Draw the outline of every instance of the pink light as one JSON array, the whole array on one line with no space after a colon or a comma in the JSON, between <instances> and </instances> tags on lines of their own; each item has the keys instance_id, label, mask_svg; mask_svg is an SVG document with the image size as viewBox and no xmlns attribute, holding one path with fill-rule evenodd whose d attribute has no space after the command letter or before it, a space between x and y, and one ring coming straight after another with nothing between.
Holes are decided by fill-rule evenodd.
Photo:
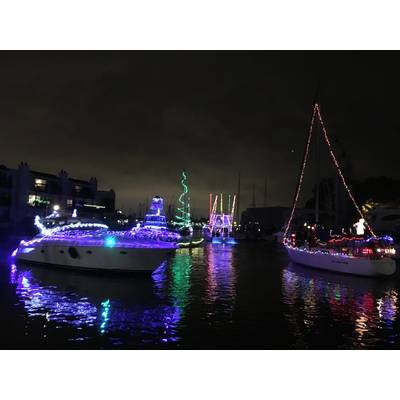
<instances>
[{"instance_id":1,"label":"pink light","mask_svg":"<svg viewBox=\"0 0 400 400\"><path fill-rule=\"evenodd\" d=\"M369 255L373 254L373 250L368 248L363 248L362 250L362 254L365 255Z\"/></svg>"}]
</instances>

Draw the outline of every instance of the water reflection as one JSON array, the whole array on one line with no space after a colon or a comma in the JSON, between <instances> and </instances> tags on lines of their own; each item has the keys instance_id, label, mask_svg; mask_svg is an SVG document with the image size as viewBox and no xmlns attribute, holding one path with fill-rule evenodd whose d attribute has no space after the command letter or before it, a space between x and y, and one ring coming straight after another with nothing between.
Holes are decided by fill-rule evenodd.
<instances>
[{"instance_id":1,"label":"water reflection","mask_svg":"<svg viewBox=\"0 0 400 400\"><path fill-rule=\"evenodd\" d=\"M193 253L198 254L198 249L180 249L175 254L170 263L169 268L167 268L167 265L155 274L153 274L153 280L156 292L161 298L168 300L171 305L170 311L165 318L165 334L162 340L164 343L171 342L178 342L181 338L178 334L178 330L184 322L185 312L190 300L190 295L192 268L192 257Z\"/></svg>"},{"instance_id":2,"label":"water reflection","mask_svg":"<svg viewBox=\"0 0 400 400\"><path fill-rule=\"evenodd\" d=\"M206 250L206 274L205 303L211 306L209 313L211 315L219 315L221 319L228 317L228 321L232 322L232 313L234 309L236 296L236 284L237 280L236 271L234 265L234 247L226 245L209 245Z\"/></svg>"},{"instance_id":3,"label":"water reflection","mask_svg":"<svg viewBox=\"0 0 400 400\"><path fill-rule=\"evenodd\" d=\"M180 311L182 317L189 302L190 280L192 269L192 260L190 250L186 249L182 249L179 253L176 254L172 262L171 267L170 297L173 305Z\"/></svg>"},{"instance_id":4,"label":"water reflection","mask_svg":"<svg viewBox=\"0 0 400 400\"><path fill-rule=\"evenodd\" d=\"M379 343L393 344L398 336L394 324L398 316L398 292L392 285L391 281L345 276L305 268L291 264L282 271L282 295L283 301L287 308L285 315L292 327L295 339L294 347L305 348L314 346L319 343L317 336L323 334L323 340L325 344L331 339L334 343L336 335L341 335L342 346L347 348L372 347ZM328 323L330 329L325 329Z\"/></svg>"},{"instance_id":5,"label":"water reflection","mask_svg":"<svg viewBox=\"0 0 400 400\"><path fill-rule=\"evenodd\" d=\"M125 278L89 275L67 271L24 267L11 264L9 271L9 281L15 288L15 292L20 304L22 304L28 316L25 335L31 335L31 330L38 329L38 321L42 321L41 335L46 338L48 331L48 326L51 325L53 334L56 329L75 328L66 334L69 341L94 339L98 334L111 344L132 344L132 346L151 346L159 343L174 342L178 341L177 328L186 304L191 264L189 255L183 255L183 258L177 257L173 266L172 295L175 299L171 304L158 296L154 290L153 281L148 277Z\"/></svg>"},{"instance_id":6,"label":"water reflection","mask_svg":"<svg viewBox=\"0 0 400 400\"><path fill-rule=\"evenodd\" d=\"M16 294L22 304L30 317L44 317L47 321L62 322L66 321L71 325L76 327L87 326L93 326L97 318L97 308L86 298L80 297L76 294L72 293L67 294L57 291L53 286L41 286L36 280L32 271L28 270L18 270L16 265L12 264L10 272L10 282L16 285Z\"/></svg>"}]
</instances>

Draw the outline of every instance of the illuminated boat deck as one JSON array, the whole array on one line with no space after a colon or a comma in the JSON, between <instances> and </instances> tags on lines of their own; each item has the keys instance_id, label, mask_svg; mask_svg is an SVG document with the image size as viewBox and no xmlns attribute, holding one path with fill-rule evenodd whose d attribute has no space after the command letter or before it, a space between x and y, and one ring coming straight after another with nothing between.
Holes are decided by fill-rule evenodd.
<instances>
[{"instance_id":1,"label":"illuminated boat deck","mask_svg":"<svg viewBox=\"0 0 400 400\"><path fill-rule=\"evenodd\" d=\"M84 247L97 247L120 248L143 248L166 249L173 249L178 248L177 242L178 238L177 234L168 231L162 232L153 232L141 230L139 231L114 231L102 230L94 231L73 230L69 231L59 232L49 235L38 236L28 241L21 241L20 247L30 247L40 245L75 246Z\"/></svg>"}]
</instances>

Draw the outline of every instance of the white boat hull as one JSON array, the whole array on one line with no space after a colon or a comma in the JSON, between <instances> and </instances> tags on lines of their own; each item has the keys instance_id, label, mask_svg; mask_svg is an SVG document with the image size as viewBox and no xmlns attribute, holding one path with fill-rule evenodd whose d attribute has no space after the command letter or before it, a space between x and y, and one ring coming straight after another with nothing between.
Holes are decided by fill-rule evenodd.
<instances>
[{"instance_id":1,"label":"white boat hull","mask_svg":"<svg viewBox=\"0 0 400 400\"><path fill-rule=\"evenodd\" d=\"M349 274L365 276L376 276L391 275L395 273L396 269L396 261L388 257L386 257L379 259L372 259L365 257L358 257L348 256L341 254L335 254L309 251L305 249L295 248L289 246L285 246L288 252L290 258L293 262L314 268Z\"/></svg>"},{"instance_id":2,"label":"white boat hull","mask_svg":"<svg viewBox=\"0 0 400 400\"><path fill-rule=\"evenodd\" d=\"M26 263L50 265L70 269L92 270L125 271L151 272L158 268L169 256L174 250L170 248L128 248L116 247L112 248L89 246L79 246L53 245L37 245L31 248L29 252L26 252L26 247L19 247L15 255L16 260ZM76 251L71 251L72 247Z\"/></svg>"}]
</instances>

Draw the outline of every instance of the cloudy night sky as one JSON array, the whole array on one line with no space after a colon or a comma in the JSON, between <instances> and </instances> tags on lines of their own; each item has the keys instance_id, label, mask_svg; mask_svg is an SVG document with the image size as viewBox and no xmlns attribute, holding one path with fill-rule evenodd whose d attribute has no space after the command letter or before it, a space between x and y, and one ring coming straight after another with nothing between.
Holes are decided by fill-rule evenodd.
<instances>
[{"instance_id":1,"label":"cloudy night sky","mask_svg":"<svg viewBox=\"0 0 400 400\"><path fill-rule=\"evenodd\" d=\"M268 205L290 205L295 186L316 86L319 80L321 107L330 135L338 140L351 158L355 177L385 175L400 177L397 166L400 126L400 103L399 54L394 52L275 52L269 51L169 52L0 52L0 124L2 139L0 163L15 169L20 161L26 161L32 169L55 174L62 168L68 171L71 177L86 179L96 175L101 189L115 189L117 196L117 206L135 211L139 202L158 194L165 197L167 203L175 202L181 190L179 180L182 168L188 171L192 206L196 215L205 214L208 206L208 193L236 193L238 171L242 176L242 209L251 204L252 185L256 184L256 203L262 205L265 178L268 177Z\"/></svg>"}]
</instances>

